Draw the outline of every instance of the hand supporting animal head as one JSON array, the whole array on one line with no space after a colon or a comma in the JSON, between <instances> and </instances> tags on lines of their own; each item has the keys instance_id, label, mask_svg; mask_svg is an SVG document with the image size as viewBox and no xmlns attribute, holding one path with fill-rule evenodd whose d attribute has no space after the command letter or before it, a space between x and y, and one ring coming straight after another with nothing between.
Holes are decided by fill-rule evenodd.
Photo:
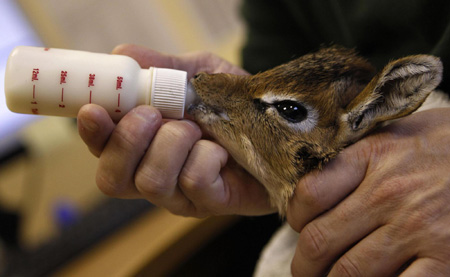
<instances>
[{"instance_id":1,"label":"hand supporting animal head","mask_svg":"<svg viewBox=\"0 0 450 277\"><path fill-rule=\"evenodd\" d=\"M321 166L336 155L342 148L359 139L372 129L379 123L409 114L416 110L441 81L442 65L439 59L431 56L423 55L411 56L390 62L384 69L375 75L373 68L366 60L356 55L354 51L336 47L331 47L302 57L267 71L251 76L241 76L226 74L212 74L200 73L191 81L200 98L200 102L190 107L189 111L204 130L211 134L218 142L228 150L235 160L266 187L272 204L278 208L280 214L284 215L289 200L299 179L308 172Z\"/></svg>"}]
</instances>

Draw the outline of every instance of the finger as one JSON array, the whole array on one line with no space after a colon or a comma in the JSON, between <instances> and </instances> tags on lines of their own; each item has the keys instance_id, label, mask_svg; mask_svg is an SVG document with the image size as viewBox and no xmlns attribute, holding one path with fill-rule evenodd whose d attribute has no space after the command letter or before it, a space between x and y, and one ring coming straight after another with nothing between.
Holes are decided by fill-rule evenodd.
<instances>
[{"instance_id":1,"label":"finger","mask_svg":"<svg viewBox=\"0 0 450 277\"><path fill-rule=\"evenodd\" d=\"M142 160L136 174L135 179L137 188L148 200L156 205L164 207L176 214L185 215L195 214L192 204L181 191L178 186L178 178L185 162L193 146L201 137L201 132L199 127L195 123L185 120L181 121L169 121L160 128L146 154Z\"/></svg>"},{"instance_id":2,"label":"finger","mask_svg":"<svg viewBox=\"0 0 450 277\"><path fill-rule=\"evenodd\" d=\"M99 157L104 148L109 137L114 129L115 125L105 109L97 105L93 104L89 104L83 106L80 110L77 117L77 122L79 135L88 147L91 153L97 157Z\"/></svg>"},{"instance_id":3,"label":"finger","mask_svg":"<svg viewBox=\"0 0 450 277\"><path fill-rule=\"evenodd\" d=\"M204 213L221 214L226 208L228 204L230 196L229 188L224 186L224 182L220 174L221 169L225 166L229 155L225 149L212 141L205 140L201 140L196 142L184 166L179 178L179 186L183 193L193 204L198 212L204 211Z\"/></svg>"},{"instance_id":4,"label":"finger","mask_svg":"<svg viewBox=\"0 0 450 277\"><path fill-rule=\"evenodd\" d=\"M230 212L242 215L263 215L276 212L277 208L270 204L268 192L261 183L257 180L238 164L234 160L229 158L227 165L222 169L221 174L224 181L224 186L229 188L230 197L229 202Z\"/></svg>"},{"instance_id":5,"label":"finger","mask_svg":"<svg viewBox=\"0 0 450 277\"><path fill-rule=\"evenodd\" d=\"M292 270L299 276L316 276L323 275L331 264L335 261L337 257L343 253L356 242L362 239L374 230L380 225L376 217L372 217L372 212L375 213L377 209L369 210L366 205L361 205L360 197L354 195L352 198L348 198L331 210L309 223L301 230L298 241L298 245L295 256L295 262L292 266Z\"/></svg>"},{"instance_id":6,"label":"finger","mask_svg":"<svg viewBox=\"0 0 450 277\"><path fill-rule=\"evenodd\" d=\"M157 67L169 68L173 68L174 64L173 63L173 56L167 55L157 51L141 46L130 44L122 44L117 46L113 49L112 54L116 54L125 55L129 56L136 60L140 65L140 66L144 68L148 68L152 66Z\"/></svg>"},{"instance_id":7,"label":"finger","mask_svg":"<svg viewBox=\"0 0 450 277\"><path fill-rule=\"evenodd\" d=\"M139 106L130 111L121 119L112 133L100 157L99 162L96 179L98 187L106 194L111 196L125 198L138 197L139 194L134 185L134 174L152 139L161 124L161 115L156 109L150 106Z\"/></svg>"},{"instance_id":8,"label":"finger","mask_svg":"<svg viewBox=\"0 0 450 277\"><path fill-rule=\"evenodd\" d=\"M446 276L450 276L450 266L448 261L440 261L435 259L429 258L419 258L412 263L399 277L411 277L434 276L439 276L443 277Z\"/></svg>"},{"instance_id":9,"label":"finger","mask_svg":"<svg viewBox=\"0 0 450 277\"><path fill-rule=\"evenodd\" d=\"M258 181L239 166L232 159L228 160L228 154L225 149L213 142L206 140L200 140L195 145L184 167L179 179L180 187L185 195L191 200L197 211L206 214L230 214L234 213L244 215L261 215L275 212L275 208L270 205L267 192L263 186Z\"/></svg>"},{"instance_id":10,"label":"finger","mask_svg":"<svg viewBox=\"0 0 450 277\"><path fill-rule=\"evenodd\" d=\"M414 257L416 249L407 241L405 234L398 231L402 230L391 225L387 225L379 228L361 241L345 253L333 266L328 276L392 276L399 271L401 267Z\"/></svg>"},{"instance_id":11,"label":"finger","mask_svg":"<svg viewBox=\"0 0 450 277\"><path fill-rule=\"evenodd\" d=\"M249 75L246 71L239 67L232 64L216 55L206 52L199 52L189 53L177 56L173 55L169 55L141 46L130 44L123 44L116 47L112 52L114 54L118 54L130 56L134 59L144 68L148 68L152 66L156 67L171 68L187 71L188 75L188 79L192 78L197 72L217 73L221 72L242 75Z\"/></svg>"},{"instance_id":12,"label":"finger","mask_svg":"<svg viewBox=\"0 0 450 277\"><path fill-rule=\"evenodd\" d=\"M294 194L289 203L287 213L287 219L293 229L300 232L306 224L319 215L331 208L351 192L356 189L365 177L367 167L369 162L371 145L364 140L354 145L350 146L337 156L336 159L327 164L322 171L318 171L312 172L301 179L296 187Z\"/></svg>"}]
</instances>

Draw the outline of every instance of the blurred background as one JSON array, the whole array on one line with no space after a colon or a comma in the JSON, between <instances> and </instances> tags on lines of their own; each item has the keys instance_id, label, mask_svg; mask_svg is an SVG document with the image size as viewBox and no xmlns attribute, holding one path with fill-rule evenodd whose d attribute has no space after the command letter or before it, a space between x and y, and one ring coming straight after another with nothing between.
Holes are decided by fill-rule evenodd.
<instances>
[{"instance_id":1,"label":"blurred background","mask_svg":"<svg viewBox=\"0 0 450 277\"><path fill-rule=\"evenodd\" d=\"M135 43L167 53L176 54L200 50L210 51L236 64L240 64L240 51L245 35L245 29L239 17L240 0L174 0L168 1L146 0L121 1L117 0L16 0L1 0L0 5L0 273L17 276L37 276L58 270L64 276L96 273L111 276L124 276L146 271L166 273L174 269L174 265L186 260L187 253L194 253L218 234L236 227L240 219L233 217L199 220L175 217L153 207L145 201L127 201L111 200L100 193L95 184L96 159L92 157L78 136L74 119L32 116L13 114L6 109L3 88L4 69L8 55L15 46L24 45L64 48L108 53L117 45L123 43ZM112 232L117 236L103 243L103 248L86 254L86 249L91 249ZM242 235L247 231L238 228L237 232ZM147 241L146 246L142 246L142 237ZM252 231L248 231L250 236L256 237ZM119 241L126 245L116 245ZM132 255L126 255L127 251L131 251ZM131 223L130 218L137 218ZM126 260L126 265L119 262Z\"/></svg>"}]
</instances>

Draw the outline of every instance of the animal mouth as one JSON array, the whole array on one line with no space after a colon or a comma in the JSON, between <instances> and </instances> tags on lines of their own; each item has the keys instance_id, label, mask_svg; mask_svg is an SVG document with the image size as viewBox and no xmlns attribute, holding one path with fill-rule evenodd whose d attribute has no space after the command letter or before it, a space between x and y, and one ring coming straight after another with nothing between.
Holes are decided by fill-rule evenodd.
<instances>
[{"instance_id":1,"label":"animal mouth","mask_svg":"<svg viewBox=\"0 0 450 277\"><path fill-rule=\"evenodd\" d=\"M208 122L220 120L230 121L230 119L227 113L223 110L215 106L206 104L204 101L202 101L193 104L188 107L188 113L194 116L195 119L203 122L206 121Z\"/></svg>"},{"instance_id":2,"label":"animal mouth","mask_svg":"<svg viewBox=\"0 0 450 277\"><path fill-rule=\"evenodd\" d=\"M230 119L226 111L216 105L208 103L209 101L203 98L196 85L195 80L191 81L193 91L195 95L195 99L192 104L188 106L187 112L194 117L196 121L200 121L206 123L206 122L211 123L215 121L221 120L230 121Z\"/></svg>"}]
</instances>

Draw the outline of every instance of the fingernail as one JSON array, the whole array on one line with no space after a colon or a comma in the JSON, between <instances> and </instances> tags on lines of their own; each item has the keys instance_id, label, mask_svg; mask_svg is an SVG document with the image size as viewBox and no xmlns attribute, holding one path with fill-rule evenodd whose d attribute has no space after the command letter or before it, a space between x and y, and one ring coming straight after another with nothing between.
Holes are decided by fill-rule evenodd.
<instances>
[{"instance_id":1,"label":"fingernail","mask_svg":"<svg viewBox=\"0 0 450 277\"><path fill-rule=\"evenodd\" d=\"M158 111L158 110L153 107L144 105L134 108L133 111L134 113L141 118L147 121L149 120L151 121L155 121L159 119L161 117L159 112Z\"/></svg>"}]
</instances>

